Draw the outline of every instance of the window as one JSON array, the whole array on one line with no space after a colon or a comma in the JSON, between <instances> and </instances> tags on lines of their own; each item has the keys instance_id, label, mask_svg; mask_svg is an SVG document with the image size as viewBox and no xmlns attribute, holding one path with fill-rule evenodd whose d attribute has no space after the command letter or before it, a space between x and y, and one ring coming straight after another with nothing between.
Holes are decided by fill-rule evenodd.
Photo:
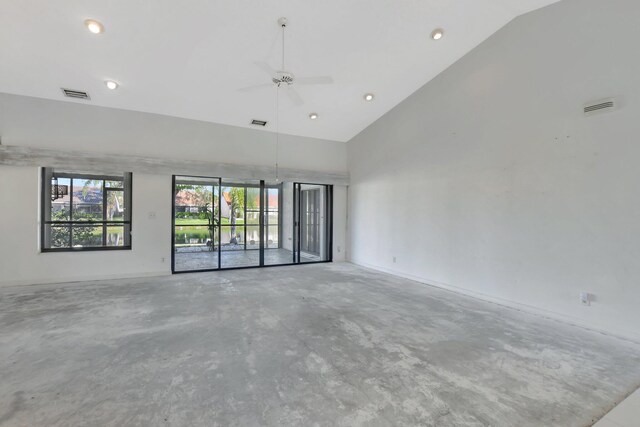
<instances>
[{"instance_id":1,"label":"window","mask_svg":"<svg viewBox=\"0 0 640 427\"><path fill-rule=\"evenodd\" d=\"M276 188L265 188L265 207L266 212L264 224L265 226L265 248L280 248L280 236L281 232L280 221L280 213L279 209L281 202L281 193L280 191L281 187Z\"/></svg>"},{"instance_id":2,"label":"window","mask_svg":"<svg viewBox=\"0 0 640 427\"><path fill-rule=\"evenodd\" d=\"M51 168L42 168L42 206L41 229L41 251L67 251L86 250L131 249L131 172L113 175L97 175L55 170Z\"/></svg>"}]
</instances>

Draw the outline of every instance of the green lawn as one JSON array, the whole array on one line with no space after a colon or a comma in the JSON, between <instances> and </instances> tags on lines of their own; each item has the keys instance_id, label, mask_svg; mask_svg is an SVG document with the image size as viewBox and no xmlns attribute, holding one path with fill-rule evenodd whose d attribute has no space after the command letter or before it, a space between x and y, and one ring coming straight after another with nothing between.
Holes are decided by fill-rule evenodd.
<instances>
[{"instance_id":1,"label":"green lawn","mask_svg":"<svg viewBox=\"0 0 640 427\"><path fill-rule=\"evenodd\" d=\"M175 218L175 226L207 226L208 224L207 220L195 219ZM107 233L113 233L122 232L123 228L121 227L107 227ZM100 235L102 232L102 226L96 226L91 232L92 235ZM244 220L239 218L240 219L236 219L236 224L240 230L243 224L244 224ZM228 218L222 218L221 221L222 225L229 225L230 223ZM196 229L192 231L197 232Z\"/></svg>"},{"instance_id":2,"label":"green lawn","mask_svg":"<svg viewBox=\"0 0 640 427\"><path fill-rule=\"evenodd\" d=\"M204 219L195 219L175 218L175 225L178 226L197 225L204 226L208 225L208 221ZM221 220L221 225L229 225L230 223L228 218L223 217ZM236 225L240 225L244 224L244 220L239 217L236 221Z\"/></svg>"},{"instance_id":3,"label":"green lawn","mask_svg":"<svg viewBox=\"0 0 640 427\"><path fill-rule=\"evenodd\" d=\"M201 227L209 225L208 224L207 220L193 219L175 218L175 226L197 226ZM110 226L106 228L108 233L117 233L123 231L123 227L118 226L114 227ZM91 232L91 234L96 236L101 235L102 231L102 226L96 225ZM244 219L236 219L236 224L238 227L238 231L243 231L242 227L244 224ZM222 225L229 225L230 223L228 218L221 218ZM188 228L183 231L197 233L199 232L198 229ZM200 231L204 235L209 232L205 230Z\"/></svg>"},{"instance_id":4,"label":"green lawn","mask_svg":"<svg viewBox=\"0 0 640 427\"><path fill-rule=\"evenodd\" d=\"M108 226L107 229L107 234L112 234L123 233L124 231L124 227L122 226ZM97 226L93 227L92 226L91 235L96 236L102 235L103 229L104 228L100 225L95 225Z\"/></svg>"}]
</instances>

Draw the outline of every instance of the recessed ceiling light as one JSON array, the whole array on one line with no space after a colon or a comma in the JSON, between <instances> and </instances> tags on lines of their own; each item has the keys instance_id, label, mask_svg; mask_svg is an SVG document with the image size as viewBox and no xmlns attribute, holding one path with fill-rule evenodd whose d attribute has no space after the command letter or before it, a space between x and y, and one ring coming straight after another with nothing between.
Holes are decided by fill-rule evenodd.
<instances>
[{"instance_id":1,"label":"recessed ceiling light","mask_svg":"<svg viewBox=\"0 0 640 427\"><path fill-rule=\"evenodd\" d=\"M431 33L431 38L434 40L440 40L444 35L444 30L440 28L436 29Z\"/></svg>"},{"instance_id":2,"label":"recessed ceiling light","mask_svg":"<svg viewBox=\"0 0 640 427\"><path fill-rule=\"evenodd\" d=\"M119 85L117 82L110 80L106 80L105 83L108 89L113 90L117 89Z\"/></svg>"},{"instance_id":3,"label":"recessed ceiling light","mask_svg":"<svg viewBox=\"0 0 640 427\"><path fill-rule=\"evenodd\" d=\"M318 118L318 114L316 113L311 113L310 112L309 117L312 120L316 120Z\"/></svg>"},{"instance_id":4,"label":"recessed ceiling light","mask_svg":"<svg viewBox=\"0 0 640 427\"><path fill-rule=\"evenodd\" d=\"M87 28L91 33L98 34L104 32L104 28L103 24L98 21L91 19L86 19L84 23Z\"/></svg>"},{"instance_id":5,"label":"recessed ceiling light","mask_svg":"<svg viewBox=\"0 0 640 427\"><path fill-rule=\"evenodd\" d=\"M364 95L365 102L366 101L372 101L374 98L374 94L370 93L368 93Z\"/></svg>"}]
</instances>

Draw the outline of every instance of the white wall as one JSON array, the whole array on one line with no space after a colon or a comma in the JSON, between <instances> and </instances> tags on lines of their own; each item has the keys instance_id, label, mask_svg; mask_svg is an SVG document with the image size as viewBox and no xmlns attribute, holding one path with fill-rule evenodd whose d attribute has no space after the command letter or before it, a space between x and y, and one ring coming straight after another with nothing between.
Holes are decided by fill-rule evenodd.
<instances>
[{"instance_id":1,"label":"white wall","mask_svg":"<svg viewBox=\"0 0 640 427\"><path fill-rule=\"evenodd\" d=\"M493 300L527 308L615 334L640 339L640 166L640 57L637 52L640 35L640 3L626 0L566 0L516 19L349 142L349 257L353 262ZM614 113L586 118L581 114L584 102L615 95L622 108ZM578 296L581 291L593 293L596 299L589 308L581 305Z\"/></svg>"},{"instance_id":2,"label":"white wall","mask_svg":"<svg viewBox=\"0 0 640 427\"><path fill-rule=\"evenodd\" d=\"M228 126L149 114L4 94L0 94L0 136L2 144L9 145L103 153L122 153L123 157L129 155L233 163L247 165L272 165L275 160L274 134ZM39 172L37 167L13 167L0 165L0 286L101 278L170 274L170 255L171 175L133 174L133 249L129 251L70 253L39 253L38 241L39 229ZM346 147L344 143L285 135L281 137L279 163L281 167L324 172L346 172ZM345 228L335 227L334 232L335 245L345 245ZM341 198L336 196L336 214L346 214L346 191ZM155 214L155 219L148 218L151 211ZM217 176L214 169L210 175Z\"/></svg>"},{"instance_id":3,"label":"white wall","mask_svg":"<svg viewBox=\"0 0 640 427\"><path fill-rule=\"evenodd\" d=\"M61 102L0 93L0 136L4 145L10 145L109 153L116 153L190 160L201 160L249 165L273 165L275 161L275 133L159 115L92 106L86 102ZM326 172L346 172L346 150L345 143L287 135L281 135L279 150L279 167Z\"/></svg>"},{"instance_id":4,"label":"white wall","mask_svg":"<svg viewBox=\"0 0 640 427\"><path fill-rule=\"evenodd\" d=\"M283 204L282 208L283 215L282 219L283 223L282 236L282 248L293 251L293 209L294 205L293 200L293 183L289 182L283 182Z\"/></svg>"},{"instance_id":5,"label":"white wall","mask_svg":"<svg viewBox=\"0 0 640 427\"><path fill-rule=\"evenodd\" d=\"M171 177L136 174L131 196L134 203L132 211L132 251L39 253L39 199L37 195L39 184L39 172L37 168L0 166L0 193L4 201L14 199L15 203L4 203L0 218L0 285L27 284L86 279L168 274L170 270L171 243L170 224ZM149 212L156 212L155 219L149 218Z\"/></svg>"},{"instance_id":6,"label":"white wall","mask_svg":"<svg viewBox=\"0 0 640 427\"><path fill-rule=\"evenodd\" d=\"M348 244L347 225L348 195L348 187L344 186L334 186L333 193L334 200L333 213L333 261L338 262L345 261L347 252L346 249Z\"/></svg>"}]
</instances>

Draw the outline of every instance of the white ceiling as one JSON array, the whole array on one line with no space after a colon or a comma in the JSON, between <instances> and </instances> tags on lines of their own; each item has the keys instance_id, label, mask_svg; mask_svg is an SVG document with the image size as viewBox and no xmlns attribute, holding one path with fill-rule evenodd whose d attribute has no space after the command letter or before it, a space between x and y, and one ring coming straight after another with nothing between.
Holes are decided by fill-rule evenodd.
<instances>
[{"instance_id":1,"label":"white ceiling","mask_svg":"<svg viewBox=\"0 0 640 427\"><path fill-rule=\"evenodd\" d=\"M341 141L347 141L518 15L552 3L558 0L320 0L315 2L296 0L64 0L3 0L0 16L0 92L17 94L147 112L247 127L252 118L269 120L266 130L275 130L275 89L267 88L251 93L237 92L238 88L268 82L268 76L255 65L254 61L265 61L278 69L280 53L280 30L276 23L277 17L288 16L287 41L287 68L298 76L331 75L336 82L332 85L297 87L306 104L295 107L283 96L280 103L280 132ZM89 91L92 101L79 101L62 97L60 87ZM99 35L90 34L82 24L89 17L104 23L106 31ZM437 43L430 39L430 33L437 27L445 28L445 37ZM109 91L103 82L107 78L122 83L117 91ZM363 102L363 95L369 91L377 94L374 102ZM309 112L318 112L319 120L309 121Z\"/></svg>"}]
</instances>

